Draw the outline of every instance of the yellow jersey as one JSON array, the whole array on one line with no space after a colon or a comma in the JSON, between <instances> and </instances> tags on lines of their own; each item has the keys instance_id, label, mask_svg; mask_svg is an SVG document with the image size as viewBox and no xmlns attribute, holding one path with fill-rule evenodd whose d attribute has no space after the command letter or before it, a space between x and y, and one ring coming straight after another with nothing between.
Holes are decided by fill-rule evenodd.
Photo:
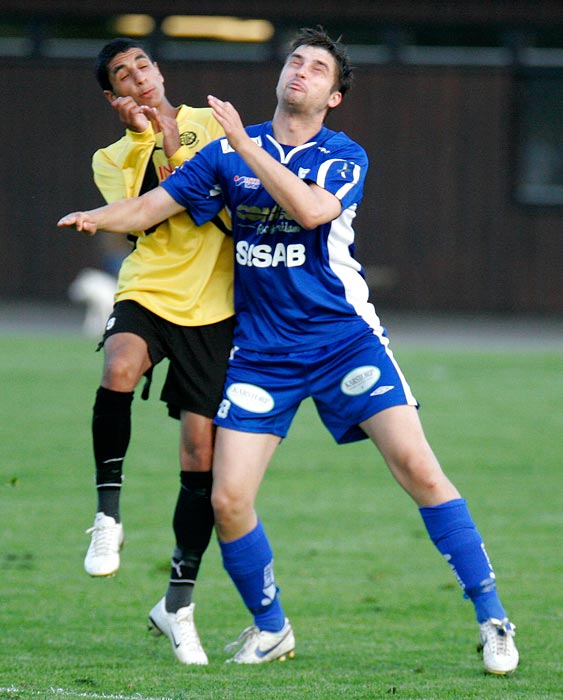
<instances>
[{"instance_id":1,"label":"yellow jersey","mask_svg":"<svg viewBox=\"0 0 563 700\"><path fill-rule=\"evenodd\" d=\"M152 231L131 232L136 238L136 246L123 262L118 277L118 287L115 300L133 300L160 317L182 326L199 326L218 322L233 315L233 241L211 221L198 228L187 212L181 212L156 226ZM179 109L177 119L182 146L168 159L164 153L161 133L155 134L151 125L141 134L127 130L124 136L112 145L95 152L92 163L95 183L107 203L139 195L147 168L155 167L154 184L161 182L177 167L194 156L204 145L225 134L208 108L193 108L182 104ZM230 220L224 211L220 218L230 229Z\"/></svg>"}]
</instances>

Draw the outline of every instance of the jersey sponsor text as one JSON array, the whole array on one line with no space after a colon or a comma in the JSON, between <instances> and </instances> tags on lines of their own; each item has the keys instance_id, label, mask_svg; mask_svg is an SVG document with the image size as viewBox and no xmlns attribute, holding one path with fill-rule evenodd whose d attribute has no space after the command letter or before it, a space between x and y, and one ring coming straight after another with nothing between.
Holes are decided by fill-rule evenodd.
<instances>
[{"instance_id":1,"label":"jersey sponsor text","mask_svg":"<svg viewBox=\"0 0 563 700\"><path fill-rule=\"evenodd\" d=\"M237 243L236 248L236 262L240 265L263 268L282 266L289 267L296 267L303 266L306 261L306 252L305 247L302 243L292 244L285 244L280 242L273 246L265 244L254 245L242 240Z\"/></svg>"}]
</instances>

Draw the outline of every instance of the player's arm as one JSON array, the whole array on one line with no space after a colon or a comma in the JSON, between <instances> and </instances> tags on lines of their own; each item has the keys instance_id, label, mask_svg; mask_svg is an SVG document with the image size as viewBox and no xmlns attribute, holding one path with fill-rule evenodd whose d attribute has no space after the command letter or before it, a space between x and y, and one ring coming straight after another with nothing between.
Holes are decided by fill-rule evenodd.
<instances>
[{"instance_id":1,"label":"player's arm","mask_svg":"<svg viewBox=\"0 0 563 700\"><path fill-rule=\"evenodd\" d=\"M208 96L208 103L212 107L215 116L224 129L230 144L239 154L260 180L262 184L280 206L305 229L312 229L338 217L341 212L341 204L336 196L315 184L303 181L287 168L273 158L250 138L246 132L238 113L229 102L224 102L212 96Z\"/></svg>"},{"instance_id":2,"label":"player's arm","mask_svg":"<svg viewBox=\"0 0 563 700\"><path fill-rule=\"evenodd\" d=\"M80 231L93 235L99 230L103 230L118 233L127 233L132 230L145 230L184 210L163 188L159 186L140 197L122 199L105 206L96 209L69 213L62 217L57 224L60 227L73 227Z\"/></svg>"},{"instance_id":3,"label":"player's arm","mask_svg":"<svg viewBox=\"0 0 563 700\"><path fill-rule=\"evenodd\" d=\"M138 195L139 181L138 172L144 170L150 160L155 144L155 137L153 129L147 121L147 128L142 132L138 132L128 129L126 136L108 147L99 149L93 155L92 162L93 178L98 189L108 204L123 198Z\"/></svg>"}]
</instances>

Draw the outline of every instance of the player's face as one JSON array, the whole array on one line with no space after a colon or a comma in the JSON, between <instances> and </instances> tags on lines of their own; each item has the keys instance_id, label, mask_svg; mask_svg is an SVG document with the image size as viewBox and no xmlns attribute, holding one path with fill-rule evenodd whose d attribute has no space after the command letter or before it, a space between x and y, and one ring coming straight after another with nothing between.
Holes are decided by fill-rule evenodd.
<instances>
[{"instance_id":1,"label":"player's face","mask_svg":"<svg viewBox=\"0 0 563 700\"><path fill-rule=\"evenodd\" d=\"M337 87L337 68L335 59L329 52L321 48L301 45L287 59L280 76L276 90L278 102L291 112L326 112L328 108L336 107L342 101L342 96Z\"/></svg>"},{"instance_id":2,"label":"player's face","mask_svg":"<svg viewBox=\"0 0 563 700\"><path fill-rule=\"evenodd\" d=\"M140 105L146 105L154 107L158 107L164 96L164 79L158 68L140 48L132 48L118 54L108 63L108 76L113 89L113 94L118 97L132 97Z\"/></svg>"}]
</instances>

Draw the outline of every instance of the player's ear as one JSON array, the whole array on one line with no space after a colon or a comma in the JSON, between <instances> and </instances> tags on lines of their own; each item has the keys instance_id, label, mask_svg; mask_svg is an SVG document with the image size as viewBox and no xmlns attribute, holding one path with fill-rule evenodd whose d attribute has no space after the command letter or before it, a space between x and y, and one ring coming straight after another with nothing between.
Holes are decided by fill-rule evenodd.
<instances>
[{"instance_id":1,"label":"player's ear","mask_svg":"<svg viewBox=\"0 0 563 700\"><path fill-rule=\"evenodd\" d=\"M337 91L334 91L330 96L327 106L332 109L336 107L341 104L343 97L341 92Z\"/></svg>"},{"instance_id":2,"label":"player's ear","mask_svg":"<svg viewBox=\"0 0 563 700\"><path fill-rule=\"evenodd\" d=\"M111 104L117 97L113 91L109 90L104 90L104 95L107 101Z\"/></svg>"}]
</instances>

